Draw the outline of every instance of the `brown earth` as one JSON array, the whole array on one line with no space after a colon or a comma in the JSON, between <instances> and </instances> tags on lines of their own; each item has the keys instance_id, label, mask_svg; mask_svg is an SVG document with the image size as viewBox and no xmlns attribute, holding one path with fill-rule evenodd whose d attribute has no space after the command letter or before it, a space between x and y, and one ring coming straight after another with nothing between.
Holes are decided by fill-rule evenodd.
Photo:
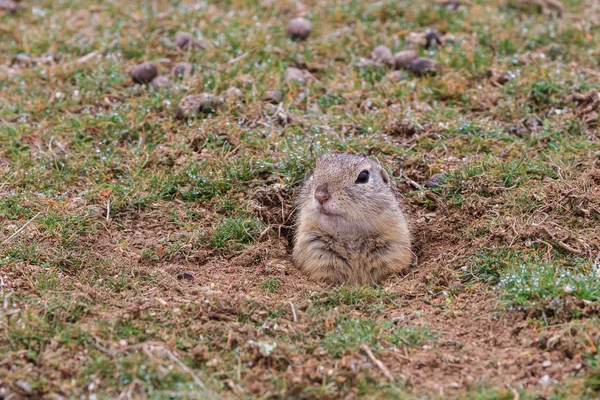
<instances>
[{"instance_id":1,"label":"brown earth","mask_svg":"<svg viewBox=\"0 0 600 400\"><path fill-rule=\"evenodd\" d=\"M499 303L495 289L481 284L465 286L458 273L474 250L493 246L494 241L515 243L519 235L506 238L496 235L480 241L468 239L465 233L495 200L489 196L464 208L448 208L431 192L405 198L405 207L411 216L416 264L403 275L388 280L381 286L393 300L385 303L385 311L377 317L396 324L426 327L440 335L432 344L409 349L384 349L375 354L392 375L387 376L364 351L347 351L337 360L319 347L280 343L273 354L264 357L252 342L272 339L281 333L311 343L317 337L333 330L336 324L336 311L314 315L316 299L331 289L309 281L293 267L289 253L290 199L293 194L276 187L273 192L256 191L256 213L275 228L282 227L282 236L262 234L257 245L238 252L208 250L172 220L174 214L185 220L185 212L193 211L202 218L193 222L209 233L219 216L214 210L187 203L158 203L142 210L125 210L116 213L97 231L78 244L105 266L107 277L124 273L146 278L139 285L114 296L113 291L94 287L82 283L75 289L96 304L87 317L142 318L145 312L171 314L175 319L182 308L188 312L188 329L194 334L214 338L212 346L189 349L196 359L222 378L235 395L287 396L297 394L306 385L321 385L326 378L342 386L349 383L348 398L357 397L352 383L364 377L383 383L390 379L404 383L410 392L448 394L463 389L489 385L508 389L532 388L541 395L552 390L552 383L561 383L584 374L580 337L577 329L561 322L545 327L529 319L525 311L504 309ZM547 220L559 222L567 207L572 214L582 207L588 212L598 212L598 169L590 169L567 181L558 180L542 187L533 197L553 193L548 203L557 204L556 193L568 192L577 201L565 201L564 194L558 201L562 206L555 213L546 205ZM243 388L227 378L220 353L241 346L241 361L252 365L239 373ZM177 254L154 260L144 259L143 250L153 248L160 258L170 242L165 237L185 243ZM41 267L27 266L20 275L7 277L12 286L33 289L27 277ZM273 310L282 309L277 327L265 325L259 329L249 322L260 322ZM576 240L581 249L598 249L597 237L593 235ZM281 284L275 293L265 294L260 284L275 276ZM286 389L280 393L271 392L273 375L287 381ZM434 210L421 206L422 196L429 196L438 203ZM358 307L350 315L369 318L368 310ZM172 334L164 332L164 344L174 344ZM508 219L497 225L509 232ZM515 231L527 228L523 220ZM240 323L241 314L249 323ZM482 208L474 211L473 204Z\"/></svg>"},{"instance_id":2,"label":"brown earth","mask_svg":"<svg viewBox=\"0 0 600 400\"><path fill-rule=\"evenodd\" d=\"M395 304L389 306L382 318L404 324L427 327L441 335L433 345L404 351L396 349L380 351L376 354L395 378L405 383L411 391L443 394L484 384L508 388L535 387L543 393L550 383L561 382L583 373L576 332L559 325L545 328L527 320L525 312L500 310L495 291L478 285L466 289L455 274L478 244L464 239L462 233L477 215L438 209L437 215L408 204L413 213L416 265L403 276L391 279L382 284L386 292L393 296ZM280 374L291 383L288 395L306 384L321 382L325 373L338 377L340 383L363 374L385 383L386 377L370 363L367 355L357 351L343 356L341 360L332 359L318 349L311 354L293 351L283 346L267 360L247 346L249 340L269 340L268 329L261 330L235 322L239 313L247 313L250 320L259 320L270 310L282 307L285 311L280 331L311 336L311 324L325 323L330 328L334 322L313 320L305 311L312 306L310 296L329 290L308 280L295 269L290 260L288 242L283 238L264 237L258 245L230 257L190 246L185 256L166 262L150 263L140 260L142 250L157 244L163 237L182 234L164 218L166 208L173 205L157 204L154 208L138 213L116 216L115 221L88 242L102 260L110 257L113 268L125 267L133 274L148 274L156 278L156 287L143 287L139 296L113 300L114 305L134 314L150 306L155 296L171 308L180 304L205 303L197 309L195 331L228 337L221 349L228 349L237 344L250 350L247 356L255 358L255 367L244 370L242 380L254 395L265 394L271 374ZM276 276L281 284L277 292L265 296L260 289L261 282ZM200 223L208 229L214 220L211 210L202 210L206 218ZM272 221L282 221L285 217L280 204L272 209L281 214ZM219 344L203 358L218 357ZM184 272L193 276L193 280L177 279ZM294 322L292 306L298 321ZM119 243L128 243L120 250Z\"/></svg>"}]
</instances>

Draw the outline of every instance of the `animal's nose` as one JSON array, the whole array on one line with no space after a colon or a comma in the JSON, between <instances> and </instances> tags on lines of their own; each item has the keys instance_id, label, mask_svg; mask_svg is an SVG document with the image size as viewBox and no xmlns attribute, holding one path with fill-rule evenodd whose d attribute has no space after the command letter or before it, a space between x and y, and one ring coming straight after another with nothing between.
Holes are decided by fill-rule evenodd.
<instances>
[{"instance_id":1,"label":"animal's nose","mask_svg":"<svg viewBox=\"0 0 600 400\"><path fill-rule=\"evenodd\" d=\"M314 196L317 201L321 204L323 204L329 200L331 196L330 197L328 185L325 183L320 185L316 188Z\"/></svg>"},{"instance_id":2,"label":"animal's nose","mask_svg":"<svg viewBox=\"0 0 600 400\"><path fill-rule=\"evenodd\" d=\"M314 196L320 204L323 204L327 202L330 198L330 196L328 192L324 191L317 191Z\"/></svg>"}]
</instances>

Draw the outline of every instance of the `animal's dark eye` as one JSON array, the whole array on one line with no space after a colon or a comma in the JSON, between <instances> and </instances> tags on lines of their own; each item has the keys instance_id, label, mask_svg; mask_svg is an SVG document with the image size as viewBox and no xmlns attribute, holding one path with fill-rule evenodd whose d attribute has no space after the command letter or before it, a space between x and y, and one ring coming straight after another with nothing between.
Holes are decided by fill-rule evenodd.
<instances>
[{"instance_id":1,"label":"animal's dark eye","mask_svg":"<svg viewBox=\"0 0 600 400\"><path fill-rule=\"evenodd\" d=\"M360 173L357 178L355 183L358 184L367 183L369 179L369 171L365 171L367 170L360 172Z\"/></svg>"}]
</instances>

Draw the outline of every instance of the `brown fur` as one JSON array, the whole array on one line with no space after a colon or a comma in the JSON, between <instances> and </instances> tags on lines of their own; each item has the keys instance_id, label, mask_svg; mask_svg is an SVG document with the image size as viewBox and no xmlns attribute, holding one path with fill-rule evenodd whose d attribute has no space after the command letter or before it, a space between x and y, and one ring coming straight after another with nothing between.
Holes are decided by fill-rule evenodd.
<instances>
[{"instance_id":1,"label":"brown fur","mask_svg":"<svg viewBox=\"0 0 600 400\"><path fill-rule=\"evenodd\" d=\"M365 157L337 154L326 154L318 158L314 174L304 183L297 201L299 211L293 257L296 266L311 278L331 284L375 284L389 276L405 269L411 263L410 235L405 218L394 194L389 185L389 177L383 168L375 162ZM325 188L331 198L325 203L327 215L323 214L314 195ZM369 182L361 184L355 182L361 171L369 171Z\"/></svg>"}]
</instances>

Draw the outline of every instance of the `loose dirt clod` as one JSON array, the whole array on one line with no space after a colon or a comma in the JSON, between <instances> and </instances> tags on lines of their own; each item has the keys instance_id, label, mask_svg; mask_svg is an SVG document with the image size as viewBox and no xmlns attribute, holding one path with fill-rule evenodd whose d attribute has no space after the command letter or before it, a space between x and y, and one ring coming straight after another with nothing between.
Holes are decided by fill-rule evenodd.
<instances>
[{"instance_id":1,"label":"loose dirt clod","mask_svg":"<svg viewBox=\"0 0 600 400\"><path fill-rule=\"evenodd\" d=\"M239 99L243 97L243 93L239 88L232 86L231 86L220 95L225 99L234 100L235 100Z\"/></svg>"},{"instance_id":2,"label":"loose dirt clod","mask_svg":"<svg viewBox=\"0 0 600 400\"><path fill-rule=\"evenodd\" d=\"M16 65L14 64L28 66L33 65L37 63L37 59L31 57L23 54L19 54L12 57L12 61L11 65Z\"/></svg>"},{"instance_id":3,"label":"loose dirt clod","mask_svg":"<svg viewBox=\"0 0 600 400\"><path fill-rule=\"evenodd\" d=\"M415 74L419 76L428 75L428 74L433 75L439 73L441 73L443 69L442 65L438 62L430 59L421 57L414 60L409 64L408 69Z\"/></svg>"},{"instance_id":4,"label":"loose dirt clod","mask_svg":"<svg viewBox=\"0 0 600 400\"><path fill-rule=\"evenodd\" d=\"M157 89L165 88L170 86L170 81L168 77L163 75L159 75L154 78L151 82L151 86Z\"/></svg>"},{"instance_id":5,"label":"loose dirt clod","mask_svg":"<svg viewBox=\"0 0 600 400\"><path fill-rule=\"evenodd\" d=\"M426 41L425 46L428 48L434 46L441 45L442 41L439 32L436 28L427 28L425 31L425 39Z\"/></svg>"},{"instance_id":6,"label":"loose dirt clod","mask_svg":"<svg viewBox=\"0 0 600 400\"><path fill-rule=\"evenodd\" d=\"M22 5L16 2L8 0L0 0L0 10L11 12L15 12L23 7Z\"/></svg>"},{"instance_id":7,"label":"loose dirt clod","mask_svg":"<svg viewBox=\"0 0 600 400\"><path fill-rule=\"evenodd\" d=\"M416 51L412 50L406 50L396 53L393 57L393 62L394 68L399 69L404 68L408 68L412 61L416 59L418 55Z\"/></svg>"},{"instance_id":8,"label":"loose dirt clod","mask_svg":"<svg viewBox=\"0 0 600 400\"><path fill-rule=\"evenodd\" d=\"M177 279L180 280L194 280L194 278L192 274L185 272L177 274Z\"/></svg>"},{"instance_id":9,"label":"loose dirt clod","mask_svg":"<svg viewBox=\"0 0 600 400\"><path fill-rule=\"evenodd\" d=\"M265 93L264 92L263 101L273 104L278 104L282 102L283 100L283 95L279 90L275 89L268 89Z\"/></svg>"},{"instance_id":10,"label":"loose dirt clod","mask_svg":"<svg viewBox=\"0 0 600 400\"><path fill-rule=\"evenodd\" d=\"M284 79L286 82L290 82L295 81L301 83L305 83L306 79L304 72L298 68L293 67L289 67L285 70L284 75Z\"/></svg>"},{"instance_id":11,"label":"loose dirt clod","mask_svg":"<svg viewBox=\"0 0 600 400\"><path fill-rule=\"evenodd\" d=\"M47 53L39 57L32 57L24 54L20 54L13 56L11 62L11 66L15 65L24 66L32 66L38 64L49 64L54 62L58 62L60 59L60 55L53 53Z\"/></svg>"},{"instance_id":12,"label":"loose dirt clod","mask_svg":"<svg viewBox=\"0 0 600 400\"><path fill-rule=\"evenodd\" d=\"M393 82L398 82L402 80L403 80L404 76L403 72L398 70L394 70L396 71L393 71L388 75L388 79Z\"/></svg>"},{"instance_id":13,"label":"loose dirt clod","mask_svg":"<svg viewBox=\"0 0 600 400\"><path fill-rule=\"evenodd\" d=\"M172 74L176 77L180 79L184 78L183 77L191 75L192 71L192 64L191 64L187 62L179 62L173 67Z\"/></svg>"},{"instance_id":14,"label":"loose dirt clod","mask_svg":"<svg viewBox=\"0 0 600 400\"><path fill-rule=\"evenodd\" d=\"M429 179L424 186L430 189L434 189L439 187L443 184L445 179L445 175L442 173L434 173Z\"/></svg>"},{"instance_id":15,"label":"loose dirt clod","mask_svg":"<svg viewBox=\"0 0 600 400\"><path fill-rule=\"evenodd\" d=\"M558 17L562 17L564 13L565 9L563 5L559 1L555 0L525 0L522 4L532 4L540 6L543 14L549 15L555 12Z\"/></svg>"},{"instance_id":16,"label":"loose dirt clod","mask_svg":"<svg viewBox=\"0 0 600 400\"><path fill-rule=\"evenodd\" d=\"M448 0L442 3L442 5L446 8L450 10L457 10L461 5L461 1L459 0Z\"/></svg>"},{"instance_id":17,"label":"loose dirt clod","mask_svg":"<svg viewBox=\"0 0 600 400\"><path fill-rule=\"evenodd\" d=\"M210 93L203 93L198 95L189 95L181 99L178 110L176 115L178 119L187 119L202 113L209 113L215 111L221 103L221 101Z\"/></svg>"},{"instance_id":18,"label":"loose dirt clod","mask_svg":"<svg viewBox=\"0 0 600 400\"><path fill-rule=\"evenodd\" d=\"M156 64L152 62L144 62L132 68L129 73L132 79L135 83L142 84L147 84L151 82L158 74L158 69Z\"/></svg>"},{"instance_id":19,"label":"loose dirt clod","mask_svg":"<svg viewBox=\"0 0 600 400\"><path fill-rule=\"evenodd\" d=\"M174 44L179 48L183 50L198 49L204 49L208 47L208 43L205 41L196 39L191 33L180 31L176 33L174 40Z\"/></svg>"},{"instance_id":20,"label":"loose dirt clod","mask_svg":"<svg viewBox=\"0 0 600 400\"><path fill-rule=\"evenodd\" d=\"M382 45L377 45L379 46L375 47L371 54L371 58L375 61L380 62L387 64L391 64L392 62L393 57L390 49L386 46Z\"/></svg>"},{"instance_id":21,"label":"loose dirt clod","mask_svg":"<svg viewBox=\"0 0 600 400\"><path fill-rule=\"evenodd\" d=\"M288 26L287 32L290 37L295 40L306 40L309 36L311 32L311 22L304 18L295 18L289 21Z\"/></svg>"}]
</instances>

